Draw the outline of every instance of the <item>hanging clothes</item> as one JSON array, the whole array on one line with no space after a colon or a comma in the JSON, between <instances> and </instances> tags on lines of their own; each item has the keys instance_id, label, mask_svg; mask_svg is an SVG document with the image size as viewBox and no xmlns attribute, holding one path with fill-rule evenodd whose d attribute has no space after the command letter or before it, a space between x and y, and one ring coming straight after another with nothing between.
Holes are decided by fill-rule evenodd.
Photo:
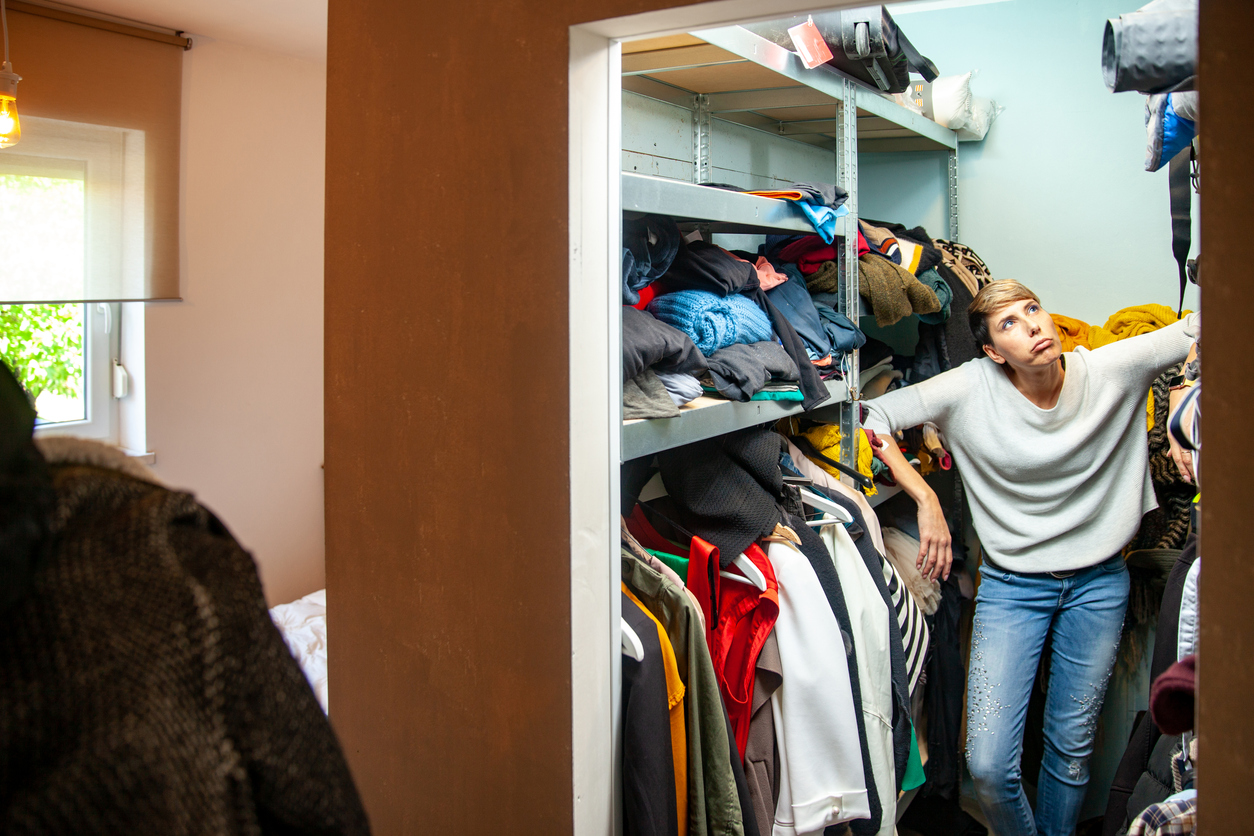
<instances>
[{"instance_id":1,"label":"hanging clothes","mask_svg":"<svg viewBox=\"0 0 1254 836\"><path fill-rule=\"evenodd\" d=\"M785 681L772 696L772 708L780 757L780 790L773 831L774 836L818 833L828 826L870 816L870 809L862 765L848 742L863 737L851 695L850 664L840 651L846 641L807 558L789 544L772 543L767 551L780 583L780 613L775 629Z\"/></svg>"},{"instance_id":2,"label":"hanging clothes","mask_svg":"<svg viewBox=\"0 0 1254 836\"><path fill-rule=\"evenodd\" d=\"M889 622L889 661L891 673L893 706L892 714L894 774L898 777L898 790L909 757L911 729L911 699L927 654L929 640L926 622L908 594L895 569L874 546L873 541L867 536L868 520L876 520L874 513L864 515L853 498L836 492L829 492L830 498L846 510L854 519L853 525L846 530L887 608L893 615Z\"/></svg>"},{"instance_id":3,"label":"hanging clothes","mask_svg":"<svg viewBox=\"0 0 1254 836\"><path fill-rule=\"evenodd\" d=\"M733 730L740 760L744 761L752 712L752 697L758 656L778 617L778 585L772 565L760 547L755 544L745 550L744 555L766 578L766 589L761 591L751 584L718 577L719 556L717 550L700 548L700 538L694 538L694 546L689 555L689 587L695 589L713 574L716 581L711 597L717 601L716 622L708 635L713 665ZM707 621L714 616L707 610Z\"/></svg>"},{"instance_id":4,"label":"hanging clothes","mask_svg":"<svg viewBox=\"0 0 1254 836\"><path fill-rule=\"evenodd\" d=\"M792 519L802 540L798 547L808 562L840 630L845 653L845 658L858 733L858 741L870 815L850 822L850 827L855 836L870 836L877 833L881 827L882 815L861 707L861 686L856 656L857 650L852 639L852 624L843 590L830 554L818 533L798 519ZM785 666L785 679L789 669Z\"/></svg>"},{"instance_id":5,"label":"hanging clothes","mask_svg":"<svg viewBox=\"0 0 1254 836\"><path fill-rule=\"evenodd\" d=\"M895 831L898 781L894 759L893 717L895 712L891 660L893 656L889 624L896 617L880 594L881 584L877 585L844 526L835 522L822 528L820 533L831 555L843 588L852 626L862 701L861 705L869 752L882 811L879 836L892 836Z\"/></svg>"},{"instance_id":6,"label":"hanging clothes","mask_svg":"<svg viewBox=\"0 0 1254 836\"><path fill-rule=\"evenodd\" d=\"M708 439L660 452L658 458L663 485L680 510L679 521L685 528L718 548L723 568L756 541L770 534L783 520L784 485L778 465L780 437L766 429L754 428Z\"/></svg>"},{"instance_id":7,"label":"hanging clothes","mask_svg":"<svg viewBox=\"0 0 1254 836\"><path fill-rule=\"evenodd\" d=\"M688 759L688 836L721 835L744 836L745 828L735 777L725 714L700 621L695 608L681 590L624 548L621 553L622 581L645 607L661 622L672 643L680 676L686 688L684 701Z\"/></svg>"},{"instance_id":8,"label":"hanging clothes","mask_svg":"<svg viewBox=\"0 0 1254 836\"><path fill-rule=\"evenodd\" d=\"M778 614L778 585L770 561L759 546L751 544L743 554L766 578L766 590L759 590L750 584L719 577L719 550L699 537L693 536L688 547L670 546L685 563L687 588L698 602L708 628L704 634L720 691L735 738L738 760L744 760L752 711L752 698L758 655L772 630ZM633 523L645 541L659 542L662 538L641 514Z\"/></svg>"},{"instance_id":9,"label":"hanging clothes","mask_svg":"<svg viewBox=\"0 0 1254 836\"><path fill-rule=\"evenodd\" d=\"M644 649L644 659L638 661L626 655L622 657L622 703L623 723L622 788L624 831L629 836L650 836L654 834L679 834L677 776L675 768L678 764L674 756L669 687L671 683L664 662L663 645L669 647L669 640L624 586L621 596L622 617L638 637ZM677 703L682 706L682 682ZM686 803L686 781L681 795ZM669 662L674 665L673 648ZM680 715L682 744L682 710Z\"/></svg>"},{"instance_id":10,"label":"hanging clothes","mask_svg":"<svg viewBox=\"0 0 1254 836\"><path fill-rule=\"evenodd\" d=\"M775 631L771 630L764 642L758 657L753 690L751 716L744 760L744 766L754 813L760 834L771 834L779 796L779 755L775 740L775 729L770 699L783 682L783 673Z\"/></svg>"}]
</instances>

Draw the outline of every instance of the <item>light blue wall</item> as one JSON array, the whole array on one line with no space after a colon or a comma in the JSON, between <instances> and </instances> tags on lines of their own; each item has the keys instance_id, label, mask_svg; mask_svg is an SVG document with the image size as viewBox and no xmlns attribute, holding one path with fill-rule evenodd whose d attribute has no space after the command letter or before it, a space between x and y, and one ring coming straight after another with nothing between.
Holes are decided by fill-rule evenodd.
<instances>
[{"instance_id":1,"label":"light blue wall","mask_svg":"<svg viewBox=\"0 0 1254 836\"><path fill-rule=\"evenodd\" d=\"M1039 293L1047 309L1099 324L1120 307L1151 302L1177 306L1178 271L1171 254L1166 170L1145 173L1144 97L1135 93L1109 94L1101 78L1100 49L1104 20L1143 6L1143 0L1009 0L963 7L915 12L894 7L895 17L915 45L947 75L979 69L972 90L1005 106L985 141L960 145L960 238L984 258L996 278L1017 278ZM860 154L860 214L925 227L939 237L947 227L943 190L946 174L943 154ZM1197 308L1197 289L1191 285L1185 307Z\"/></svg>"}]
</instances>

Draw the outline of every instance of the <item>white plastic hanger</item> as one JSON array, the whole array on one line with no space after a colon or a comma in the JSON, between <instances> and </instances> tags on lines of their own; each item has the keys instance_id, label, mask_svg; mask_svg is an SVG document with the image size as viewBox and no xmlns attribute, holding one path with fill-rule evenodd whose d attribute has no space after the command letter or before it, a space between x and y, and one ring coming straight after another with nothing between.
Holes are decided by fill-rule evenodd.
<instances>
[{"instance_id":1,"label":"white plastic hanger","mask_svg":"<svg viewBox=\"0 0 1254 836\"><path fill-rule=\"evenodd\" d=\"M643 645L640 639L626 620L620 618L621 626L621 639L622 653L638 662L644 661L644 650Z\"/></svg>"},{"instance_id":2,"label":"white plastic hanger","mask_svg":"<svg viewBox=\"0 0 1254 836\"><path fill-rule=\"evenodd\" d=\"M829 499L811 491L800 489L802 502L808 506L827 513L834 517L837 522L848 524L854 522L852 515L842 506ZM808 521L806 525L820 525L831 524L829 520L820 520L816 521Z\"/></svg>"},{"instance_id":3,"label":"white plastic hanger","mask_svg":"<svg viewBox=\"0 0 1254 836\"><path fill-rule=\"evenodd\" d=\"M738 582L749 584L761 591L765 591L767 587L766 577L762 571L743 554L739 554L732 562L744 575L740 575L720 570L720 576Z\"/></svg>"}]
</instances>

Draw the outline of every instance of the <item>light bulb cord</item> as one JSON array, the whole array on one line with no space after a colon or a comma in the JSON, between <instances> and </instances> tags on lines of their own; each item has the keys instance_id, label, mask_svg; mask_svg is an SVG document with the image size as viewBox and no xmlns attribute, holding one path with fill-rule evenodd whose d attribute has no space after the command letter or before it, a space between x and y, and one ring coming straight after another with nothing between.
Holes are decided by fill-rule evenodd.
<instances>
[{"instance_id":1,"label":"light bulb cord","mask_svg":"<svg viewBox=\"0 0 1254 836\"><path fill-rule=\"evenodd\" d=\"M0 26L3 30L4 61L5 65L9 65L9 42L7 26L7 11L5 5L5 0L0 0Z\"/></svg>"}]
</instances>

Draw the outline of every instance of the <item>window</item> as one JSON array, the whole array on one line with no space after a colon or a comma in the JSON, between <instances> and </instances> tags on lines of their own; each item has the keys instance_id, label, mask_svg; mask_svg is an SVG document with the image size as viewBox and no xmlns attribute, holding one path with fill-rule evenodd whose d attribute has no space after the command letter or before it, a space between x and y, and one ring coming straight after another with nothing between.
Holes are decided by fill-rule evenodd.
<instances>
[{"instance_id":1,"label":"window","mask_svg":"<svg viewBox=\"0 0 1254 836\"><path fill-rule=\"evenodd\" d=\"M119 438L118 406L113 396L113 366L119 355L119 305L113 303L0 305L0 354L34 399L37 412L37 434L69 434L117 442Z\"/></svg>"},{"instance_id":2,"label":"window","mask_svg":"<svg viewBox=\"0 0 1254 836\"><path fill-rule=\"evenodd\" d=\"M21 144L0 154L0 247L8 284L20 298L89 298L87 286L120 285L124 275L143 270L143 132L43 119L31 118ZM117 302L0 304L0 353L35 399L39 422L37 433L72 434L119 442L118 411L114 389L115 367L120 359L121 308Z\"/></svg>"}]
</instances>

